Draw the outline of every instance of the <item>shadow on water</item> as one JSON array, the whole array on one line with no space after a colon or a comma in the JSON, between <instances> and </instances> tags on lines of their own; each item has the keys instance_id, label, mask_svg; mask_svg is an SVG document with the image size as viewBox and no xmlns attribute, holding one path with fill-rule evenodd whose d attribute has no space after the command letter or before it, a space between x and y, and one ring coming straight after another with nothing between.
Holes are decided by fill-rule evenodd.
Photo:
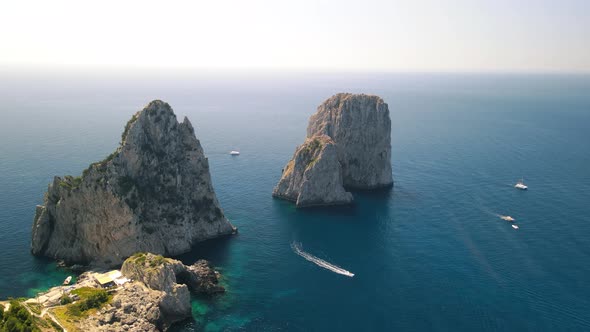
<instances>
[{"instance_id":1,"label":"shadow on water","mask_svg":"<svg viewBox=\"0 0 590 332\"><path fill-rule=\"evenodd\" d=\"M21 274L18 278L18 285L27 289L27 293L26 296L31 297L35 296L37 293L46 291L53 287L61 285L65 278L69 276L73 276L76 278L80 273L65 267L58 266L56 261L50 258L33 256L32 260L33 264L32 271Z\"/></svg>"},{"instance_id":2,"label":"shadow on water","mask_svg":"<svg viewBox=\"0 0 590 332\"><path fill-rule=\"evenodd\" d=\"M394 186L385 187L373 189L367 189L363 190L359 189L352 189L348 191L352 192L356 200L359 197L366 198L370 199L374 201L381 201L386 202L390 200L394 193Z\"/></svg>"},{"instance_id":3,"label":"shadow on water","mask_svg":"<svg viewBox=\"0 0 590 332\"><path fill-rule=\"evenodd\" d=\"M217 238L206 240L195 244L189 252L174 257L172 258L177 259L188 265L192 264L200 259L205 259L210 261L217 265L223 265L228 259L230 255L229 247L232 240L239 236L239 232L234 235L229 235Z\"/></svg>"},{"instance_id":4,"label":"shadow on water","mask_svg":"<svg viewBox=\"0 0 590 332\"><path fill-rule=\"evenodd\" d=\"M297 214L301 216L336 217L353 217L358 215L360 206L359 205L365 200L374 202L378 205L385 204L392 199L394 191L393 186L369 190L348 190L353 194L354 200L352 204L348 205L324 206L316 206L301 208L296 208L294 203L281 199L273 197L273 208L282 214Z\"/></svg>"}]
</instances>

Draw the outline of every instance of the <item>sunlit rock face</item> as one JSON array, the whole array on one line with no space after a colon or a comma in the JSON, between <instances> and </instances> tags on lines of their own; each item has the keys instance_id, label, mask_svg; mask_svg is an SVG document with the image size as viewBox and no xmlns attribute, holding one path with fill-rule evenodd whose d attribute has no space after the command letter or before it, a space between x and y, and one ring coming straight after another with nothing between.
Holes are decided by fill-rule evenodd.
<instances>
[{"instance_id":1,"label":"sunlit rock face","mask_svg":"<svg viewBox=\"0 0 590 332\"><path fill-rule=\"evenodd\" d=\"M80 177L56 177L49 186L42 205L37 207L32 230L32 253L63 260L67 262L104 266L119 265L126 258L138 251L146 251L166 255L175 255L188 251L195 242L231 233L236 230L225 217L212 187L208 161L188 119L178 122L172 108L165 102L155 100L133 116L124 129L120 147L105 160L91 164Z\"/></svg>"},{"instance_id":2,"label":"sunlit rock face","mask_svg":"<svg viewBox=\"0 0 590 332\"><path fill-rule=\"evenodd\" d=\"M327 205L338 205L351 203L353 199L351 193L345 191L342 182L342 176L334 143L327 135L309 137L302 145L298 147L291 161L285 166L281 179L273 191L273 196L295 202L297 207L303 207Z\"/></svg>"},{"instance_id":3,"label":"sunlit rock face","mask_svg":"<svg viewBox=\"0 0 590 332\"><path fill-rule=\"evenodd\" d=\"M324 101L318 108L317 112L310 117L307 132L307 138L319 135L326 135L333 139L336 146L339 160L342 168L343 180L345 188L370 189L393 186L391 159L391 122L388 106L379 96L361 94L339 93Z\"/></svg>"},{"instance_id":4,"label":"sunlit rock face","mask_svg":"<svg viewBox=\"0 0 590 332\"><path fill-rule=\"evenodd\" d=\"M348 204L353 201L352 195L344 189L373 189L393 186L391 159L391 123L388 106L380 97L362 94L339 93L324 101L310 118L307 130L307 139L296 151L293 157L283 169L281 178L273 191L273 196L295 202L297 207Z\"/></svg>"}]
</instances>

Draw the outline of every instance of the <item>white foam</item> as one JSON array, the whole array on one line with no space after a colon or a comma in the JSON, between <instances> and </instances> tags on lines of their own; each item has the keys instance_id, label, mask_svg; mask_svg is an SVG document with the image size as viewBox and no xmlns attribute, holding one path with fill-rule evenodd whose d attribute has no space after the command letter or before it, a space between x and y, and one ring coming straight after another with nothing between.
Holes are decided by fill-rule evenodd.
<instances>
[{"instance_id":1,"label":"white foam","mask_svg":"<svg viewBox=\"0 0 590 332\"><path fill-rule=\"evenodd\" d=\"M313 263L319 266L332 271L336 273L344 275L349 277L353 277L354 275L353 273L328 262L310 254L306 252L301 249L301 243L292 242L291 247L296 254Z\"/></svg>"}]
</instances>

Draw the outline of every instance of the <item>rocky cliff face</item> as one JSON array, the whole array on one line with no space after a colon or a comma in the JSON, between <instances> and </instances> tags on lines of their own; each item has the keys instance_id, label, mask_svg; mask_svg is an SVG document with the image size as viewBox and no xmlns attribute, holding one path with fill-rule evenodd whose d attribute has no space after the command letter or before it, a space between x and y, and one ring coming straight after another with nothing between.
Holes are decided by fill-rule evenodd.
<instances>
[{"instance_id":1,"label":"rocky cliff face","mask_svg":"<svg viewBox=\"0 0 590 332\"><path fill-rule=\"evenodd\" d=\"M121 290L120 289L109 304L94 314L82 320L76 324L80 331L138 331L153 332L166 330L173 323L166 321L160 309L159 303L164 295L164 292L149 289L139 282L127 283Z\"/></svg>"},{"instance_id":2,"label":"rocky cliff face","mask_svg":"<svg viewBox=\"0 0 590 332\"><path fill-rule=\"evenodd\" d=\"M284 169L282 177L273 192L273 196L289 200L295 202L297 207L302 207L326 205L348 204L352 202L352 195L344 190L336 147L333 141L325 134L308 138L302 145L298 147L292 159Z\"/></svg>"},{"instance_id":3,"label":"rocky cliff face","mask_svg":"<svg viewBox=\"0 0 590 332\"><path fill-rule=\"evenodd\" d=\"M122 274L134 282L127 284L117 292L110 304L80 323L81 330L104 331L159 331L166 330L174 323L191 317L190 292L210 294L224 291L223 287L218 284L219 274L203 259L190 266L183 265L180 261L149 253L137 253L125 261L121 269Z\"/></svg>"},{"instance_id":4,"label":"rocky cliff face","mask_svg":"<svg viewBox=\"0 0 590 332\"><path fill-rule=\"evenodd\" d=\"M380 97L372 95L343 93L339 93L324 101L318 108L316 113L310 117L307 132L307 138L322 134L329 136L335 143L342 170L344 186L348 188L363 189L371 189L393 185L391 161L391 123L388 106Z\"/></svg>"},{"instance_id":5,"label":"rocky cliff face","mask_svg":"<svg viewBox=\"0 0 590 332\"><path fill-rule=\"evenodd\" d=\"M64 260L68 263L77 263L108 266L119 264L135 252L146 251L167 255L174 255L188 251L193 243L210 238L233 233L235 229L224 216L212 187L208 161L188 119L179 124L169 104L159 101L153 101L141 111L135 114L127 124L122 135L121 146L105 160L91 164L80 177L56 177L46 193L43 205L37 207L32 230L32 253Z\"/></svg>"},{"instance_id":6,"label":"rocky cliff face","mask_svg":"<svg viewBox=\"0 0 590 332\"><path fill-rule=\"evenodd\" d=\"M307 130L307 138L304 144L298 147L292 159L283 170L282 177L273 192L273 196L296 202L297 207L320 205L348 204L352 202L352 195L343 188L362 189L371 189L393 185L391 161L391 124L388 107L379 96L360 95L341 93L330 98L321 104L315 114L311 116Z\"/></svg>"}]
</instances>

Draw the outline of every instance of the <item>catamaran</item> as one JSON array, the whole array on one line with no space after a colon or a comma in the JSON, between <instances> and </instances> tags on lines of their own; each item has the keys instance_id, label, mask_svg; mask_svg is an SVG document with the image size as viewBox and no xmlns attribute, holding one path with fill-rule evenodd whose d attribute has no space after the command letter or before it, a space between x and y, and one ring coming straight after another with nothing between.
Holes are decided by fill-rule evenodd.
<instances>
[{"instance_id":1,"label":"catamaran","mask_svg":"<svg viewBox=\"0 0 590 332\"><path fill-rule=\"evenodd\" d=\"M521 190L527 190L528 188L529 187L524 184L524 180L525 179L521 178L514 187Z\"/></svg>"}]
</instances>

